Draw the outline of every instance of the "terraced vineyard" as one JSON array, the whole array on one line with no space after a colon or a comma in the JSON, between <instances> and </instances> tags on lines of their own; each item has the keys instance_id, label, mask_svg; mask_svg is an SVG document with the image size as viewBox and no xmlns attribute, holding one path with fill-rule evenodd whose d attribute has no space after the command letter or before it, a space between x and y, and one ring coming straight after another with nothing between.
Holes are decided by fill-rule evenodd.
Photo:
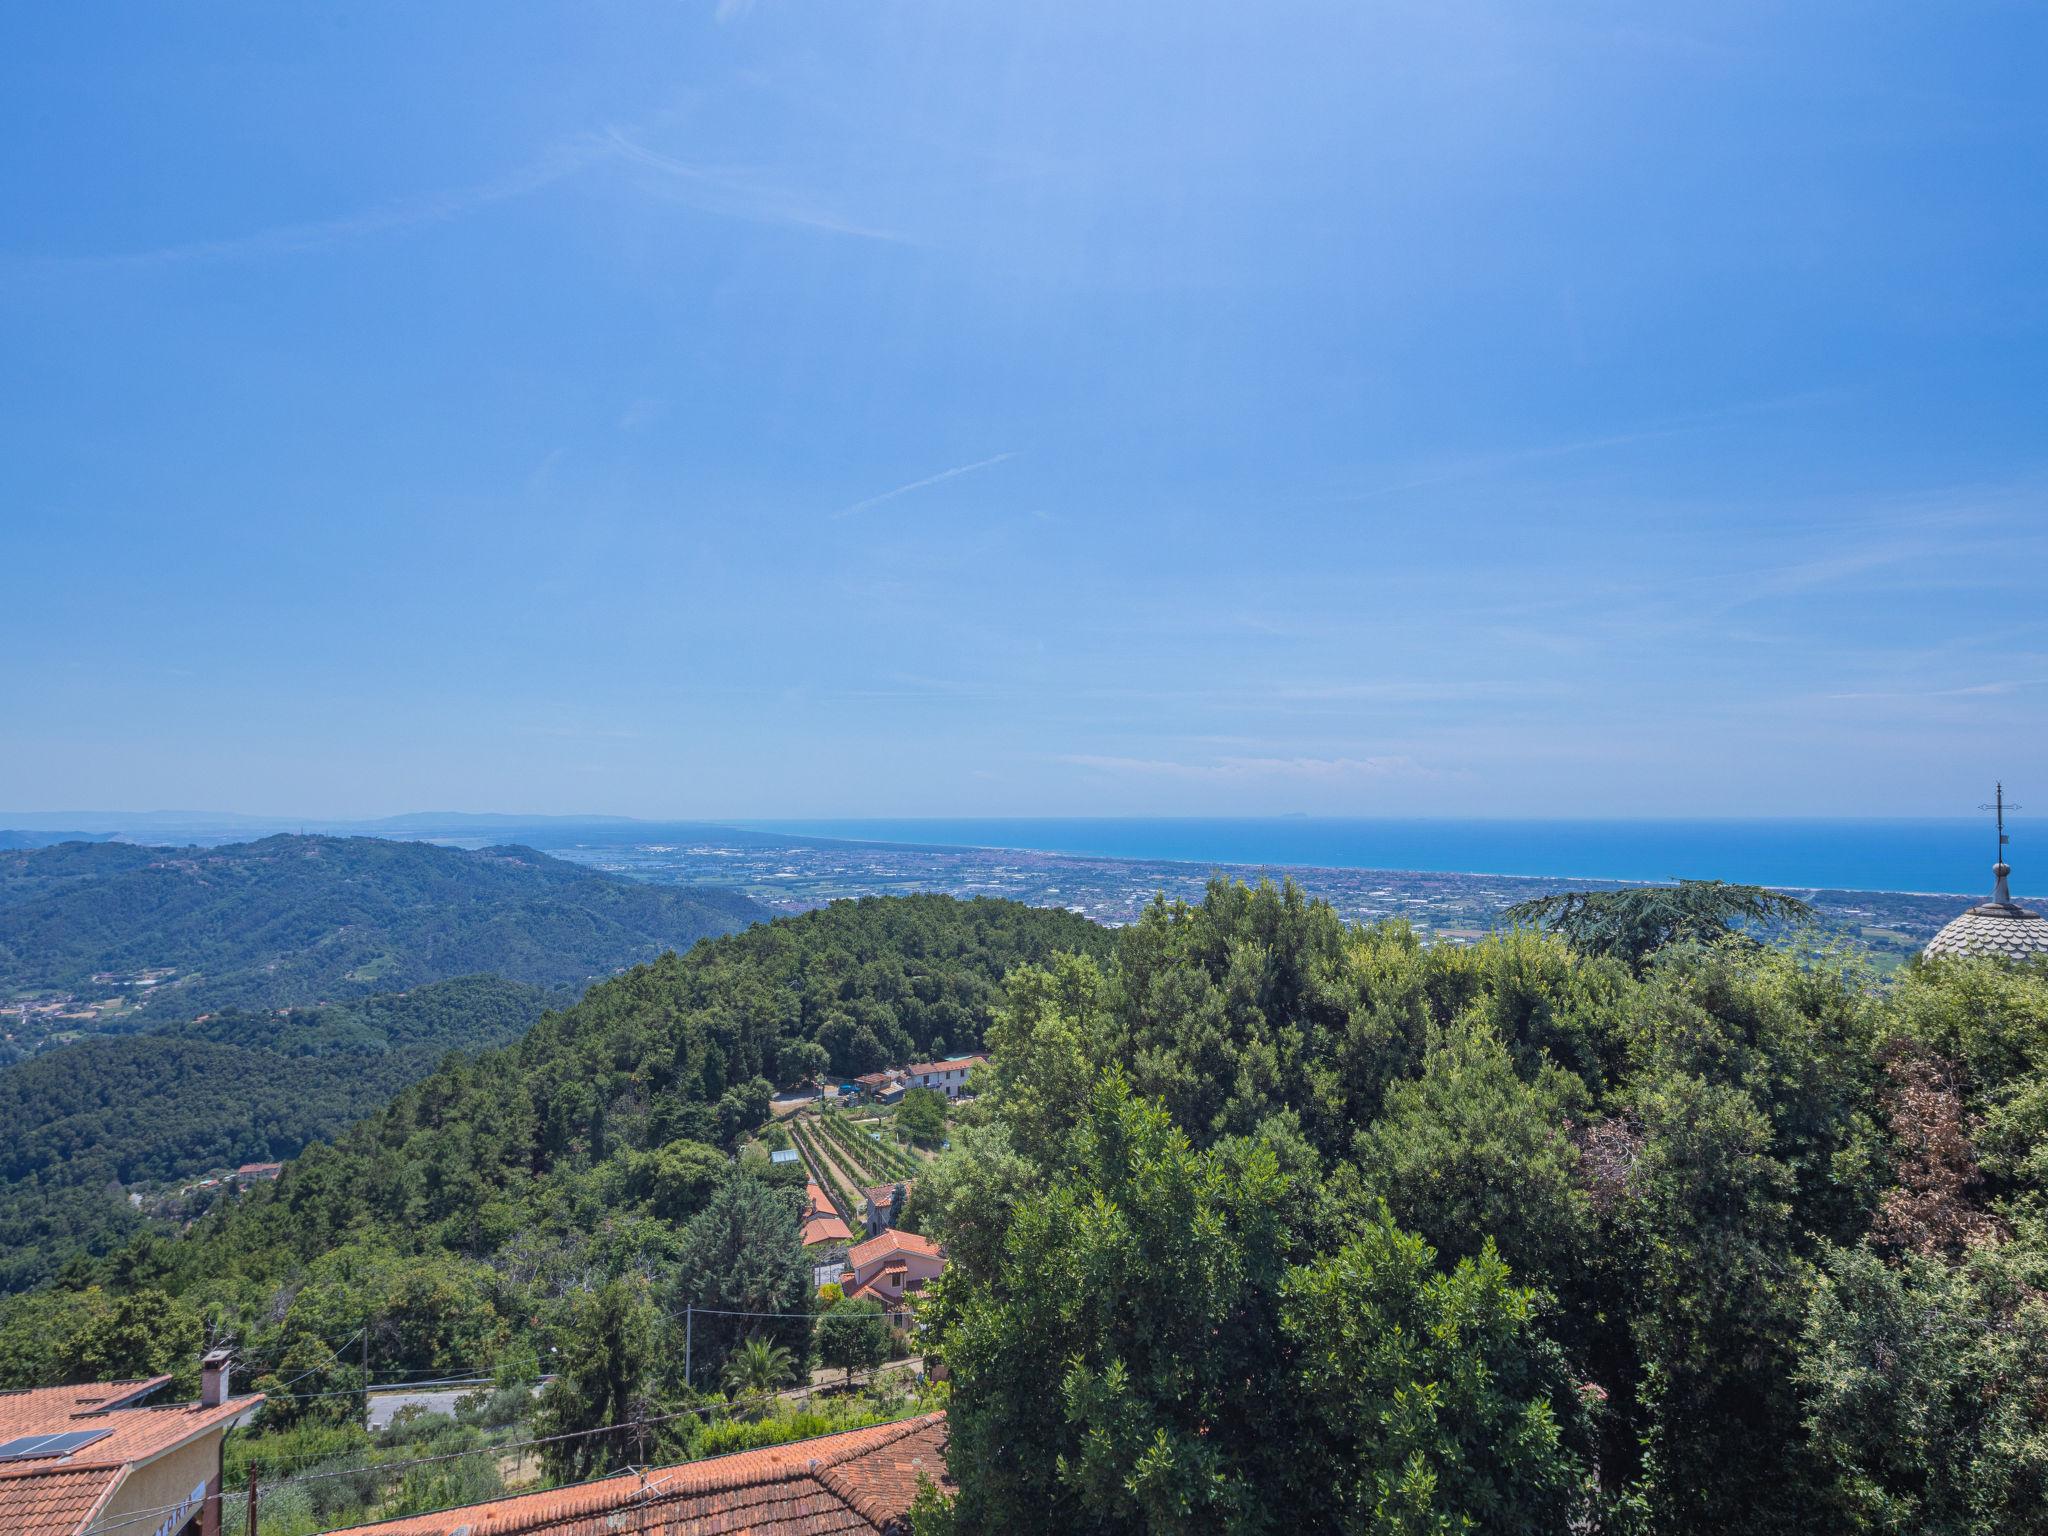
<instances>
[{"instance_id":1,"label":"terraced vineyard","mask_svg":"<svg viewBox=\"0 0 2048 1536\"><path fill-rule=\"evenodd\" d=\"M787 1124L812 1178L817 1181L849 1228L857 1228L862 1218L862 1203L849 1187L838 1162L825 1154L830 1143L816 1133L815 1121L808 1125L800 1118L792 1118Z\"/></svg>"},{"instance_id":2,"label":"terraced vineyard","mask_svg":"<svg viewBox=\"0 0 2048 1536\"><path fill-rule=\"evenodd\" d=\"M887 1183L916 1178L921 1170L922 1160L885 1137L879 1140L841 1111L824 1111L818 1119L823 1135L831 1140L836 1157L867 1185Z\"/></svg>"}]
</instances>

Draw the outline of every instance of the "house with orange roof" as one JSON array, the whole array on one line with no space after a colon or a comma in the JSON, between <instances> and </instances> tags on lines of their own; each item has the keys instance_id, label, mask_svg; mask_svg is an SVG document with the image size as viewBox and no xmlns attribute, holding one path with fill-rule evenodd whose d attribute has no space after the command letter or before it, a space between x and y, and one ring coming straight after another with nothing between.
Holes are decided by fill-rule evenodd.
<instances>
[{"instance_id":1,"label":"house with orange roof","mask_svg":"<svg viewBox=\"0 0 2048 1536\"><path fill-rule=\"evenodd\" d=\"M893 1227L903 1213L895 1208L895 1194L898 1189L903 1189L906 1199L917 1181L909 1180L867 1187L863 1192L865 1208L865 1236L871 1238Z\"/></svg>"},{"instance_id":2,"label":"house with orange roof","mask_svg":"<svg viewBox=\"0 0 2048 1536\"><path fill-rule=\"evenodd\" d=\"M945 1271L944 1250L937 1244L918 1234L891 1229L852 1248L840 1280L843 1294L849 1298L866 1297L879 1301L885 1308L896 1309Z\"/></svg>"},{"instance_id":3,"label":"house with orange roof","mask_svg":"<svg viewBox=\"0 0 2048 1536\"><path fill-rule=\"evenodd\" d=\"M330 1536L718 1536L729 1532L751 1536L908 1536L908 1512L922 1478L949 1493L946 1416L935 1414L677 1465L629 1471L589 1483L347 1528Z\"/></svg>"},{"instance_id":4,"label":"house with orange roof","mask_svg":"<svg viewBox=\"0 0 2048 1536\"><path fill-rule=\"evenodd\" d=\"M851 1230L845 1222L835 1214L823 1213L806 1220L801 1227L801 1243L804 1248L809 1249L838 1244L849 1244L852 1239Z\"/></svg>"},{"instance_id":5,"label":"house with orange roof","mask_svg":"<svg viewBox=\"0 0 2048 1536\"><path fill-rule=\"evenodd\" d=\"M854 1097L863 1097L880 1104L890 1104L899 1101L909 1085L902 1069L886 1069L881 1071L861 1075L851 1081L848 1086Z\"/></svg>"},{"instance_id":6,"label":"house with orange roof","mask_svg":"<svg viewBox=\"0 0 2048 1536\"><path fill-rule=\"evenodd\" d=\"M263 1402L262 1394L229 1396L227 1353L216 1350L203 1364L201 1401L194 1403L147 1403L172 1377L0 1391L0 1531L10 1536L214 1536L218 1532L223 1443L227 1427Z\"/></svg>"},{"instance_id":7,"label":"house with orange roof","mask_svg":"<svg viewBox=\"0 0 2048 1536\"><path fill-rule=\"evenodd\" d=\"M805 1211L800 1220L801 1243L807 1249L826 1245L851 1243L852 1232L820 1185L813 1181L807 1184Z\"/></svg>"},{"instance_id":8,"label":"house with orange roof","mask_svg":"<svg viewBox=\"0 0 2048 1536\"><path fill-rule=\"evenodd\" d=\"M948 1099L958 1098L965 1090L972 1069L986 1064L988 1058L982 1054L971 1054L938 1061L914 1063L901 1069L909 1086L929 1088L944 1093Z\"/></svg>"}]
</instances>

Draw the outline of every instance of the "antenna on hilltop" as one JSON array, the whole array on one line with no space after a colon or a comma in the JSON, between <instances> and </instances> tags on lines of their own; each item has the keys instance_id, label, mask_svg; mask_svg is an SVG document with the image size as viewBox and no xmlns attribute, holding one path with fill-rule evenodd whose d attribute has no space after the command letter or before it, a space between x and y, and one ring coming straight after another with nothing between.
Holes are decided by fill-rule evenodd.
<instances>
[{"instance_id":1,"label":"antenna on hilltop","mask_svg":"<svg viewBox=\"0 0 2048 1536\"><path fill-rule=\"evenodd\" d=\"M1994 810L1996 818L1997 849L1994 866L1995 887L1994 901L2001 904L2010 904L2008 881L2010 870L2003 853L2010 840L2003 827L2003 816L2008 809L2017 811L2023 808L2018 805L2007 806L2003 800L2002 781L1996 783L1995 802L1980 804L1979 810Z\"/></svg>"}]
</instances>

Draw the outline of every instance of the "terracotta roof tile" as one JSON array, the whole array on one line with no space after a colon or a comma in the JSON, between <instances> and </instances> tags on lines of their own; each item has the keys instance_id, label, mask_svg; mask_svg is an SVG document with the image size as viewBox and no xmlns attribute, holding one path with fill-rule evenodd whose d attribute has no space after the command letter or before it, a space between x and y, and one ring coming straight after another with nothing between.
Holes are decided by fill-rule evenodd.
<instances>
[{"instance_id":1,"label":"terracotta roof tile","mask_svg":"<svg viewBox=\"0 0 2048 1536\"><path fill-rule=\"evenodd\" d=\"M801 1230L801 1244L807 1247L825 1243L849 1243L853 1234L846 1223L835 1215L818 1215L805 1220Z\"/></svg>"},{"instance_id":2,"label":"terracotta roof tile","mask_svg":"<svg viewBox=\"0 0 2048 1536\"><path fill-rule=\"evenodd\" d=\"M515 1496L437 1513L348 1528L353 1536L615 1536L625 1532L652 1536L831 1536L882 1531L908 1511L920 1471L947 1488L945 1416L935 1415L648 1471L624 1474L570 1488Z\"/></svg>"},{"instance_id":3,"label":"terracotta roof tile","mask_svg":"<svg viewBox=\"0 0 2048 1536\"><path fill-rule=\"evenodd\" d=\"M980 1053L941 1061L910 1064L901 1070L908 1075L933 1074L959 1070L985 1064L988 1058Z\"/></svg>"},{"instance_id":4,"label":"terracotta roof tile","mask_svg":"<svg viewBox=\"0 0 2048 1536\"><path fill-rule=\"evenodd\" d=\"M70 1536L79 1531L126 1474L123 1467L97 1467L12 1477L0 1481L0 1529L12 1536Z\"/></svg>"},{"instance_id":5,"label":"terracotta roof tile","mask_svg":"<svg viewBox=\"0 0 2048 1536\"><path fill-rule=\"evenodd\" d=\"M80 1529L122 1481L132 1463L152 1458L208 1431L222 1427L264 1400L260 1394L235 1397L212 1409L186 1403L145 1406L136 1401L170 1381L169 1376L146 1379L0 1392L0 1441L31 1434L104 1429L106 1433L65 1456L0 1462L0 1531L9 1536L69 1536Z\"/></svg>"},{"instance_id":6,"label":"terracotta roof tile","mask_svg":"<svg viewBox=\"0 0 2048 1536\"><path fill-rule=\"evenodd\" d=\"M144 1397L171 1381L169 1374L154 1377L105 1382L0 1391L0 1435L9 1438L38 1430L53 1421L84 1413L100 1412Z\"/></svg>"},{"instance_id":7,"label":"terracotta roof tile","mask_svg":"<svg viewBox=\"0 0 2048 1536\"><path fill-rule=\"evenodd\" d=\"M141 1380L0 1392L0 1440L24 1435L104 1428L110 1433L61 1459L0 1463L0 1479L86 1466L116 1466L157 1454L214 1425L230 1421L262 1401L261 1395L238 1396L210 1410L191 1403L125 1406L171 1379L167 1376Z\"/></svg>"},{"instance_id":8,"label":"terracotta roof tile","mask_svg":"<svg viewBox=\"0 0 2048 1536\"><path fill-rule=\"evenodd\" d=\"M932 1258L944 1258L943 1251L939 1245L918 1234L891 1229L852 1248L848 1257L849 1265L857 1270L875 1259L899 1252L909 1252Z\"/></svg>"}]
</instances>

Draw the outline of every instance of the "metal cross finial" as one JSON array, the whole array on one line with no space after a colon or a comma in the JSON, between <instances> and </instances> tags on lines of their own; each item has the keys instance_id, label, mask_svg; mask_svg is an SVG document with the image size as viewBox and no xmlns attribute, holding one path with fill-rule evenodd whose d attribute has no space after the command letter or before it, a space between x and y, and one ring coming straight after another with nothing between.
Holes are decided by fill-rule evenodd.
<instances>
[{"instance_id":1,"label":"metal cross finial","mask_svg":"<svg viewBox=\"0 0 2048 1536\"><path fill-rule=\"evenodd\" d=\"M1994 802L1980 805L1979 809L1993 810L1996 816L1997 848L1994 866L1995 885L1994 902L2009 903L2008 884L2009 867L2005 861L2004 850L2010 840L2004 830L2003 819L2006 810L2021 810L2019 805L2007 806L2003 800L2002 781L1998 781Z\"/></svg>"},{"instance_id":2,"label":"metal cross finial","mask_svg":"<svg viewBox=\"0 0 2048 1536\"><path fill-rule=\"evenodd\" d=\"M2002 781L1996 784L1996 796L1994 802L1980 804L1979 810L1993 810L1996 814L1997 843L1998 849L1997 862L2004 862L2003 851L2010 840L2003 827L2003 817L2006 810L2018 811L2024 808L2016 804L2008 806L2003 802Z\"/></svg>"}]
</instances>

